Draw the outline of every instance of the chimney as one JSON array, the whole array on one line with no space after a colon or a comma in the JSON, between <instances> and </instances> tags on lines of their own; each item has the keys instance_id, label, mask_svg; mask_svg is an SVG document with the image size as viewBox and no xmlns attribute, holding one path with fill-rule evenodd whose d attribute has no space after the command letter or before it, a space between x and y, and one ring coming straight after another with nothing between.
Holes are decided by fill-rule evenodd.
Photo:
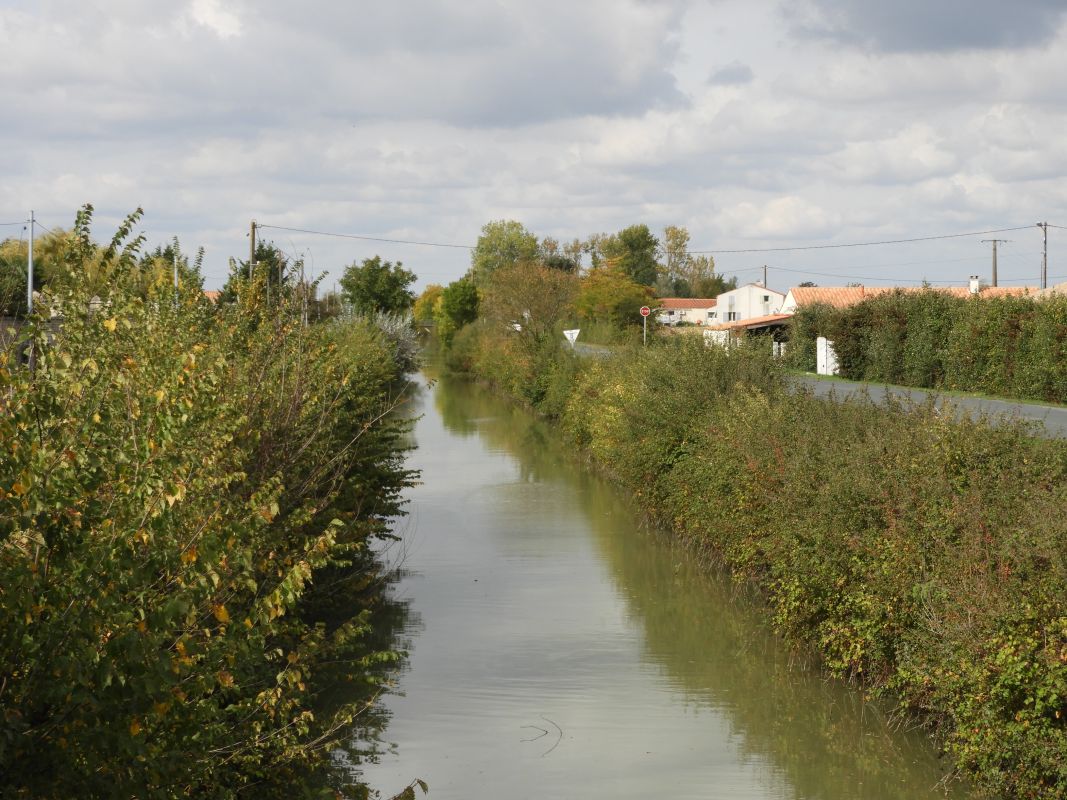
<instances>
[{"instance_id":1,"label":"chimney","mask_svg":"<svg viewBox=\"0 0 1067 800\"><path fill-rule=\"evenodd\" d=\"M971 275L969 281L969 290L971 294L976 295L980 292L980 280L978 276Z\"/></svg>"}]
</instances>

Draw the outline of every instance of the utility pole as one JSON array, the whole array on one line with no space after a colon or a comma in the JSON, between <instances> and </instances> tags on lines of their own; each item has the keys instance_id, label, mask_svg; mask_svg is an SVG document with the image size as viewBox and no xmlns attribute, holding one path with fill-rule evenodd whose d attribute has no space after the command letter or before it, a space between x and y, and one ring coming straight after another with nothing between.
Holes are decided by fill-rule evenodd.
<instances>
[{"instance_id":1,"label":"utility pole","mask_svg":"<svg viewBox=\"0 0 1067 800\"><path fill-rule=\"evenodd\" d=\"M256 243L256 236L257 224L253 219L250 226L250 245L249 268L249 281L251 282L253 271L253 266L255 261Z\"/></svg>"},{"instance_id":2,"label":"utility pole","mask_svg":"<svg viewBox=\"0 0 1067 800\"><path fill-rule=\"evenodd\" d=\"M302 313L303 326L306 328L308 325L308 288L305 278L305 274L303 258L301 258L300 265L300 281L301 291Z\"/></svg>"},{"instance_id":3,"label":"utility pole","mask_svg":"<svg viewBox=\"0 0 1067 800\"><path fill-rule=\"evenodd\" d=\"M34 269L33 250L35 230L35 220L34 211L31 209L29 223L28 255L27 272L27 310L26 319L29 320L33 313L33 295ZM29 345L28 364L32 376L35 370L35 343L32 338Z\"/></svg>"},{"instance_id":4,"label":"utility pole","mask_svg":"<svg viewBox=\"0 0 1067 800\"><path fill-rule=\"evenodd\" d=\"M763 287L768 289L768 282L767 265L763 265Z\"/></svg>"},{"instance_id":5,"label":"utility pole","mask_svg":"<svg viewBox=\"0 0 1067 800\"><path fill-rule=\"evenodd\" d=\"M1043 228L1043 254L1040 285L1042 289L1047 288L1047 253L1048 231L1049 222L1036 222L1037 226Z\"/></svg>"},{"instance_id":6,"label":"utility pole","mask_svg":"<svg viewBox=\"0 0 1067 800\"><path fill-rule=\"evenodd\" d=\"M991 286L994 287L998 286L997 257L997 253L998 243L1006 243L1011 240L993 239L989 240L980 240L984 243L992 243L992 267Z\"/></svg>"},{"instance_id":7,"label":"utility pole","mask_svg":"<svg viewBox=\"0 0 1067 800\"><path fill-rule=\"evenodd\" d=\"M27 317L33 314L33 309L34 253L33 255L35 219L33 210L31 209L29 223L28 258L27 279Z\"/></svg>"}]
</instances>

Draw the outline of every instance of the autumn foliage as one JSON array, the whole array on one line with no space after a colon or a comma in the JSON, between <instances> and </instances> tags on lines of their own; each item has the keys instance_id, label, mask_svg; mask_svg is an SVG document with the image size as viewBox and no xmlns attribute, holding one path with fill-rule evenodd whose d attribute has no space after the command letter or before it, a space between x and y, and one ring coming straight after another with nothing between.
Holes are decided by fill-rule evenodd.
<instances>
[{"instance_id":1,"label":"autumn foliage","mask_svg":"<svg viewBox=\"0 0 1067 800\"><path fill-rule=\"evenodd\" d=\"M87 214L74 229L86 254L112 262L109 290L95 304L74 260L62 293L42 302L62 314L57 333L38 320L20 335L35 342L36 369L17 363L14 350L0 356L0 768L5 797L309 796L329 784L321 776L331 746L369 706L381 677L378 667L399 657L373 635L382 571L367 545L387 533L386 518L399 512L399 490L411 480L402 463L402 424L391 418L399 370L389 341L364 322L303 327L294 307L265 305L254 286L245 285L240 304L218 310L202 300L198 287L177 293L168 285L146 286L122 268L136 242L105 251L90 245ZM326 680L353 686L344 701L322 701Z\"/></svg>"}]
</instances>

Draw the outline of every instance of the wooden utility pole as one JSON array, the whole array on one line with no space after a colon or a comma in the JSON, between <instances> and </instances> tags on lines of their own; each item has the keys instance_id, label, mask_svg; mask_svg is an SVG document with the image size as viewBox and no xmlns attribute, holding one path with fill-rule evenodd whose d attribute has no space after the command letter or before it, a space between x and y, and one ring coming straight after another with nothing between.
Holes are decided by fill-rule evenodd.
<instances>
[{"instance_id":1,"label":"wooden utility pole","mask_svg":"<svg viewBox=\"0 0 1067 800\"><path fill-rule=\"evenodd\" d=\"M993 239L988 240L980 240L984 243L992 243L992 267L991 286L995 288L998 284L997 259L997 253L998 243L1006 243L1011 240Z\"/></svg>"},{"instance_id":2,"label":"wooden utility pole","mask_svg":"<svg viewBox=\"0 0 1067 800\"><path fill-rule=\"evenodd\" d=\"M1043 229L1043 254L1040 285L1042 289L1047 288L1047 252L1048 230L1049 222L1042 222L1036 224Z\"/></svg>"},{"instance_id":3,"label":"wooden utility pole","mask_svg":"<svg viewBox=\"0 0 1067 800\"><path fill-rule=\"evenodd\" d=\"M255 261L256 243L256 236L257 224L253 219L250 226L250 245L249 268L249 274L248 272L249 281L251 281L253 272L253 266Z\"/></svg>"},{"instance_id":4,"label":"wooden utility pole","mask_svg":"<svg viewBox=\"0 0 1067 800\"><path fill-rule=\"evenodd\" d=\"M763 265L763 287L768 289L767 265Z\"/></svg>"},{"instance_id":5,"label":"wooden utility pole","mask_svg":"<svg viewBox=\"0 0 1067 800\"><path fill-rule=\"evenodd\" d=\"M35 218L34 213L32 209L30 213L29 227L27 278L27 306L26 321L32 325L31 319L33 312L34 256L33 252L35 229ZM36 353L35 349L35 337L30 339L28 358L28 364L31 375L35 372Z\"/></svg>"},{"instance_id":6,"label":"wooden utility pole","mask_svg":"<svg viewBox=\"0 0 1067 800\"><path fill-rule=\"evenodd\" d=\"M34 242L35 220L33 209L31 209L29 223L28 257L27 278L27 317L31 316L33 312L33 292L34 270L34 252L33 254Z\"/></svg>"}]
</instances>

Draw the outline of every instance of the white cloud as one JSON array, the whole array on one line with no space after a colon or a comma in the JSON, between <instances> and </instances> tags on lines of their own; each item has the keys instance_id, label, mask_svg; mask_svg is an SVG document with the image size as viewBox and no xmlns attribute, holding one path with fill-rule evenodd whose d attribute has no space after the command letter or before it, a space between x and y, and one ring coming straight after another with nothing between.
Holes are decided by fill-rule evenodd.
<instances>
[{"instance_id":1,"label":"white cloud","mask_svg":"<svg viewBox=\"0 0 1067 800\"><path fill-rule=\"evenodd\" d=\"M735 236L763 239L774 239L789 238L801 240L806 238L824 236L841 224L840 214L830 212L801 197L795 196L778 197L766 203L743 202L722 210L716 217L716 223L720 230L731 232Z\"/></svg>"},{"instance_id":2,"label":"white cloud","mask_svg":"<svg viewBox=\"0 0 1067 800\"><path fill-rule=\"evenodd\" d=\"M227 39L241 35L243 26L239 17L236 13L221 6L222 0L192 0L189 13L193 21L211 30L221 38Z\"/></svg>"},{"instance_id":3,"label":"white cloud","mask_svg":"<svg viewBox=\"0 0 1067 800\"><path fill-rule=\"evenodd\" d=\"M0 104L14 110L0 130L0 213L38 209L49 224L69 223L77 206L90 200L98 207L101 230L141 204L150 237L207 245L209 283L222 282L228 256L243 254L248 220L400 238L471 243L489 218L517 217L535 231L565 239L633 224L687 224L698 247L773 246L796 241L847 241L994 228L1045 219L1067 225L1067 147L1058 133L1067 126L1067 101L1052 76L1067 71L1067 31L1052 27L1053 41L1004 39L980 52L958 44L958 32L934 31L925 50L890 46L897 35L848 0L817 0L837 14L835 37L798 35L771 0L611 0L526 2L489 0L415 0L402 4L321 4L313 10L282 1L55 0L0 6ZM456 279L468 265L464 251L382 246L278 233L286 250L311 248L320 270L374 254L407 262L426 282ZM720 267L748 267L741 257L722 256Z\"/></svg>"}]
</instances>

